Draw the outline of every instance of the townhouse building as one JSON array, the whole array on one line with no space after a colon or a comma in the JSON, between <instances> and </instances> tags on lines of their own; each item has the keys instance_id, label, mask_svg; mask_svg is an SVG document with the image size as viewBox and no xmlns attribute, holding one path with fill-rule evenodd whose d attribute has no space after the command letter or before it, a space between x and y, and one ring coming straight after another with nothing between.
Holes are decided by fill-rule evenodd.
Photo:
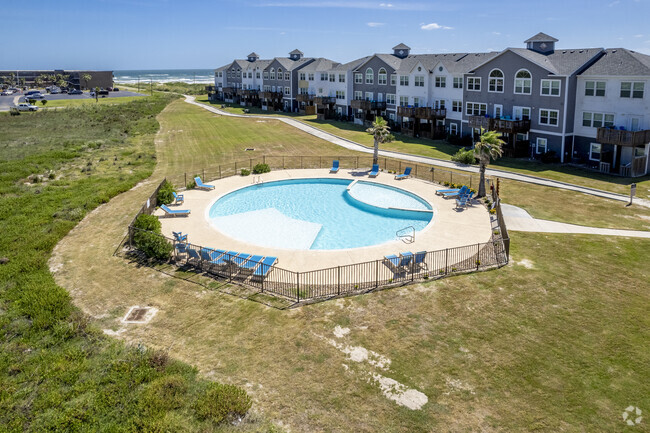
<instances>
[{"instance_id":1,"label":"townhouse building","mask_svg":"<svg viewBox=\"0 0 650 433\"><path fill-rule=\"evenodd\" d=\"M387 118L394 131L423 138L445 138L448 134L477 138L482 129L499 131L506 142L505 151L506 156L533 158L555 158L562 162L580 163L604 172L629 176L640 176L650 172L650 57L627 49L582 48L574 49L556 48L557 39L544 33L539 33L524 42L525 48L507 48L499 52L475 53L415 54L404 43L393 47L393 54L374 54L342 64L329 59L304 58L303 53L294 49L288 57L262 61L256 53L215 70L216 96L232 102L241 101L245 91L259 92L259 99L243 101L268 109L301 110L321 117L347 117L358 124L368 125L377 115Z\"/></svg>"}]
</instances>

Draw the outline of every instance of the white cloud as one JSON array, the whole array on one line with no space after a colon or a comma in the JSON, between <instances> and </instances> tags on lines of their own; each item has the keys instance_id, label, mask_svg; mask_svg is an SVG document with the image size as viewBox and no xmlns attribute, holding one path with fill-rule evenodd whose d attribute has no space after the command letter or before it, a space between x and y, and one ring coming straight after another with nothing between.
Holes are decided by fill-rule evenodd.
<instances>
[{"instance_id":1,"label":"white cloud","mask_svg":"<svg viewBox=\"0 0 650 433\"><path fill-rule=\"evenodd\" d=\"M608 4L608 7L612 7L617 5L621 3L619 2L621 1L617 0L615 1L614 1Z\"/></svg>"},{"instance_id":2,"label":"white cloud","mask_svg":"<svg viewBox=\"0 0 650 433\"><path fill-rule=\"evenodd\" d=\"M450 30L454 28L452 27L444 26L440 25L437 23L431 23L427 24L421 24L421 29L424 30L439 30L437 29Z\"/></svg>"},{"instance_id":3,"label":"white cloud","mask_svg":"<svg viewBox=\"0 0 650 433\"><path fill-rule=\"evenodd\" d=\"M390 8L394 7L394 5L389 3L380 3L379 6L381 7Z\"/></svg>"},{"instance_id":4,"label":"white cloud","mask_svg":"<svg viewBox=\"0 0 650 433\"><path fill-rule=\"evenodd\" d=\"M368 21L367 26L372 27L379 27L384 25L386 23L373 22L369 22Z\"/></svg>"},{"instance_id":5,"label":"white cloud","mask_svg":"<svg viewBox=\"0 0 650 433\"><path fill-rule=\"evenodd\" d=\"M298 1L292 0L286 1L270 1L262 3L256 6L262 7L303 8L334 8L357 9L362 9L375 10L379 9L399 11L414 11L440 9L440 5L423 2L404 2L396 4L384 2L380 3L373 1L354 1L332 0L308 0Z\"/></svg>"},{"instance_id":6,"label":"white cloud","mask_svg":"<svg viewBox=\"0 0 650 433\"><path fill-rule=\"evenodd\" d=\"M492 34L495 35L501 35L501 32L493 31Z\"/></svg>"},{"instance_id":7,"label":"white cloud","mask_svg":"<svg viewBox=\"0 0 650 433\"><path fill-rule=\"evenodd\" d=\"M636 38L641 38L645 35L641 34L638 34L633 36Z\"/></svg>"}]
</instances>

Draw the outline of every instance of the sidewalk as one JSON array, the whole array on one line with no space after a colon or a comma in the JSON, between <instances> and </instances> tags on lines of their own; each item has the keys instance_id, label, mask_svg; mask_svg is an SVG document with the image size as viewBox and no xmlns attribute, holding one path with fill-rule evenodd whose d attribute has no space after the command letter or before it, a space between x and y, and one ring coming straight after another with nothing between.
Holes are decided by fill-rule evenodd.
<instances>
[{"instance_id":1,"label":"sidewalk","mask_svg":"<svg viewBox=\"0 0 650 433\"><path fill-rule=\"evenodd\" d=\"M203 108L216 114L233 117L271 119L278 120L312 135L347 149L368 153L372 153L373 149L352 141L321 130L298 120L280 116L248 115L242 115L230 113L196 102L194 96L184 95L186 102ZM519 181L544 186L568 190L589 194L603 198L625 202L629 202L629 196L625 195L543 178L496 169L487 168L486 174L490 176ZM478 174L479 168L475 166L470 166L440 159L384 150L379 149L379 154L383 156L397 158L408 161L454 169ZM635 198L634 203L646 207L650 208L650 200Z\"/></svg>"}]
</instances>

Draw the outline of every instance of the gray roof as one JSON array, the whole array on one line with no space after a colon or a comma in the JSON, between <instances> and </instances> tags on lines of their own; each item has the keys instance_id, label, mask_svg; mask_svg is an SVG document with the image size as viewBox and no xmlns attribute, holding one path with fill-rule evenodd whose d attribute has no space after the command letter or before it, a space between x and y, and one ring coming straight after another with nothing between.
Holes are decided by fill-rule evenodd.
<instances>
[{"instance_id":1,"label":"gray roof","mask_svg":"<svg viewBox=\"0 0 650 433\"><path fill-rule=\"evenodd\" d=\"M539 33L530 38L525 41L524 42L524 43L535 42L558 42L558 39L555 38L549 35L542 32L539 32Z\"/></svg>"},{"instance_id":2,"label":"gray roof","mask_svg":"<svg viewBox=\"0 0 650 433\"><path fill-rule=\"evenodd\" d=\"M295 49L289 53L290 55L297 54L301 55L305 54L301 51L297 49Z\"/></svg>"},{"instance_id":3,"label":"gray roof","mask_svg":"<svg viewBox=\"0 0 650 433\"><path fill-rule=\"evenodd\" d=\"M302 71L311 71L316 72L329 71L335 69L340 63L334 61L329 59L323 58L317 58L315 61L309 64L302 69Z\"/></svg>"},{"instance_id":4,"label":"gray roof","mask_svg":"<svg viewBox=\"0 0 650 433\"><path fill-rule=\"evenodd\" d=\"M571 75L575 73L592 59L602 53L603 48L568 49L556 50L548 54L544 54L524 48L510 48L509 50L534 63L546 69L550 72L556 75Z\"/></svg>"},{"instance_id":5,"label":"gray roof","mask_svg":"<svg viewBox=\"0 0 650 433\"><path fill-rule=\"evenodd\" d=\"M359 65L363 64L371 58L373 56L364 56L366 57L359 58L344 64L338 64L337 66L333 67L333 70L342 71L350 71L356 69Z\"/></svg>"},{"instance_id":6,"label":"gray roof","mask_svg":"<svg viewBox=\"0 0 650 433\"><path fill-rule=\"evenodd\" d=\"M253 52L251 53L246 57L254 57L258 58L260 57L257 53Z\"/></svg>"},{"instance_id":7,"label":"gray roof","mask_svg":"<svg viewBox=\"0 0 650 433\"><path fill-rule=\"evenodd\" d=\"M604 55L579 75L590 75L605 76L609 75L616 76L650 76L650 56L626 49L622 48L605 49Z\"/></svg>"},{"instance_id":8,"label":"gray roof","mask_svg":"<svg viewBox=\"0 0 650 433\"><path fill-rule=\"evenodd\" d=\"M491 52L487 53L455 53L433 54L410 55L401 61L398 73L409 73L419 62L429 71L433 71L438 64L442 64L449 73L454 74L460 74L468 72L477 65L497 55L497 52Z\"/></svg>"},{"instance_id":9,"label":"gray roof","mask_svg":"<svg viewBox=\"0 0 650 433\"><path fill-rule=\"evenodd\" d=\"M278 61L282 67L286 71L291 71L295 69L299 68L310 62L315 59L311 58L301 58L297 60L293 60L289 58L283 57L277 57L269 61L269 64L266 65L267 68L273 61Z\"/></svg>"},{"instance_id":10,"label":"gray roof","mask_svg":"<svg viewBox=\"0 0 650 433\"><path fill-rule=\"evenodd\" d=\"M224 65L215 69L215 72L223 71L229 68L232 64L233 63L228 63L230 64Z\"/></svg>"},{"instance_id":11,"label":"gray roof","mask_svg":"<svg viewBox=\"0 0 650 433\"><path fill-rule=\"evenodd\" d=\"M403 43L401 43L392 48L394 50L408 50L412 49Z\"/></svg>"}]
</instances>

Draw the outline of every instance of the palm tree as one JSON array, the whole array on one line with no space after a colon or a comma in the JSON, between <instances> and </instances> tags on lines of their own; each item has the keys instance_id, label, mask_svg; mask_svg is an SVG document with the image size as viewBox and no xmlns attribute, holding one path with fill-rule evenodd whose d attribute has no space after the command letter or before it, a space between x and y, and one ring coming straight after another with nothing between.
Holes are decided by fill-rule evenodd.
<instances>
[{"instance_id":1,"label":"palm tree","mask_svg":"<svg viewBox=\"0 0 650 433\"><path fill-rule=\"evenodd\" d=\"M373 164L378 164L378 159L379 143L388 143L392 141L394 137L390 132L390 128L385 120L380 116L376 116L375 120L370 128L365 131L374 137L374 141Z\"/></svg>"},{"instance_id":2,"label":"palm tree","mask_svg":"<svg viewBox=\"0 0 650 433\"><path fill-rule=\"evenodd\" d=\"M92 78L91 74L85 73L83 74L82 74L80 78L85 82L84 88L87 88L88 84L88 83Z\"/></svg>"},{"instance_id":3,"label":"palm tree","mask_svg":"<svg viewBox=\"0 0 650 433\"><path fill-rule=\"evenodd\" d=\"M475 144L474 152L479 160L480 168L480 175L479 188L477 196L478 198L486 196L485 185L485 172L490 160L495 159L501 156L503 152L502 147L505 142L499 137L499 133L496 131L487 131L481 129L482 133L480 137L479 142Z\"/></svg>"}]
</instances>

